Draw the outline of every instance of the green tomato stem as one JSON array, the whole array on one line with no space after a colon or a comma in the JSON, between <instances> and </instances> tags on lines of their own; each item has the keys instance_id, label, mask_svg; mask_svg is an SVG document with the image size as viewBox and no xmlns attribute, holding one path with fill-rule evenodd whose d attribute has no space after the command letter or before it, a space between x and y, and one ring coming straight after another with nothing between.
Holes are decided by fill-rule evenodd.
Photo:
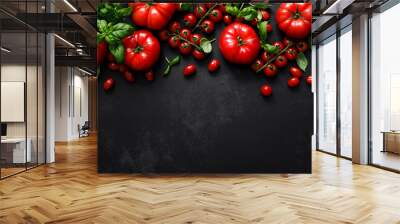
<instances>
[{"instance_id":1,"label":"green tomato stem","mask_svg":"<svg viewBox=\"0 0 400 224\"><path fill-rule=\"evenodd\" d=\"M272 58L267 61L267 63L266 63L258 70L255 72L257 73L261 72L263 70L270 64L279 56L286 52L286 50L292 46L291 44L288 44L285 48Z\"/></svg>"},{"instance_id":2,"label":"green tomato stem","mask_svg":"<svg viewBox=\"0 0 400 224\"><path fill-rule=\"evenodd\" d=\"M200 25L202 21L203 23L203 21L210 13L215 7L219 5L220 4L216 3L211 7L210 7L202 18L200 18L200 19L196 24L192 30L192 34Z\"/></svg>"}]
</instances>

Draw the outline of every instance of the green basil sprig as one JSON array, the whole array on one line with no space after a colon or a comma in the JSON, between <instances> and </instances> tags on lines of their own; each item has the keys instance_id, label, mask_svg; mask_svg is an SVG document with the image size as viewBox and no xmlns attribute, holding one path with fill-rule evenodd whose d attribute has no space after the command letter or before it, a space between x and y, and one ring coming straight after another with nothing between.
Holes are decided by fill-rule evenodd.
<instances>
[{"instance_id":1,"label":"green basil sprig","mask_svg":"<svg viewBox=\"0 0 400 224\"><path fill-rule=\"evenodd\" d=\"M181 57L179 55L177 56L171 60L169 60L166 56L165 59L167 63L167 65L163 73L163 77L164 76L168 75L171 71L171 68L176 65L180 63Z\"/></svg>"},{"instance_id":2,"label":"green basil sprig","mask_svg":"<svg viewBox=\"0 0 400 224\"><path fill-rule=\"evenodd\" d=\"M97 14L99 19L103 19L111 23L115 23L122 22L124 17L130 16L132 12L132 8L130 7L123 7L121 4L117 3L101 3L97 8Z\"/></svg>"},{"instance_id":3,"label":"green basil sprig","mask_svg":"<svg viewBox=\"0 0 400 224\"><path fill-rule=\"evenodd\" d=\"M226 12L238 18L242 18L248 21L251 21L256 18L260 21L262 16L261 12L258 10L270 8L269 7L271 6L269 4L261 3L251 4L253 3L247 4L246 3L246 7L244 7L244 3L240 4L228 4L230 3L226 4Z\"/></svg>"},{"instance_id":4,"label":"green basil sprig","mask_svg":"<svg viewBox=\"0 0 400 224\"><path fill-rule=\"evenodd\" d=\"M308 61L305 55L303 54L305 53L299 52L297 57L296 60L297 64L301 70L303 70L305 72L308 65Z\"/></svg>"}]
</instances>

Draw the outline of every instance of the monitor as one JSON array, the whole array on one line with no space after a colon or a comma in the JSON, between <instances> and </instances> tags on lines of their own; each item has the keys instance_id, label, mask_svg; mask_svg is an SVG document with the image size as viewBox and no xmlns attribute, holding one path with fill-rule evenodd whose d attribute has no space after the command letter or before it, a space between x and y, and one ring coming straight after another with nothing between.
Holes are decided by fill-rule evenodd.
<instances>
[{"instance_id":1,"label":"monitor","mask_svg":"<svg viewBox=\"0 0 400 224\"><path fill-rule=\"evenodd\" d=\"M7 136L7 124L5 123L1 123L1 136Z\"/></svg>"}]
</instances>

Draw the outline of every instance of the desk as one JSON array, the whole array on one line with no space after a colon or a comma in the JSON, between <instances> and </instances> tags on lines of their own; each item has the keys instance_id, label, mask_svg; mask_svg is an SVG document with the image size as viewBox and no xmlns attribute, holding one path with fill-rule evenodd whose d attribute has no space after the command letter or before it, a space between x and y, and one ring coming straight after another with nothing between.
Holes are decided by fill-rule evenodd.
<instances>
[{"instance_id":1,"label":"desk","mask_svg":"<svg viewBox=\"0 0 400 224\"><path fill-rule=\"evenodd\" d=\"M26 152L25 149L25 138L4 138L6 139L1 139L2 151L2 155L3 159L10 163L22 163L31 162L31 143L32 145L31 139L27 138L27 143Z\"/></svg>"},{"instance_id":2,"label":"desk","mask_svg":"<svg viewBox=\"0 0 400 224\"><path fill-rule=\"evenodd\" d=\"M383 133L383 152L390 152L398 154L400 154L400 132L398 131L386 131L381 133Z\"/></svg>"}]
</instances>

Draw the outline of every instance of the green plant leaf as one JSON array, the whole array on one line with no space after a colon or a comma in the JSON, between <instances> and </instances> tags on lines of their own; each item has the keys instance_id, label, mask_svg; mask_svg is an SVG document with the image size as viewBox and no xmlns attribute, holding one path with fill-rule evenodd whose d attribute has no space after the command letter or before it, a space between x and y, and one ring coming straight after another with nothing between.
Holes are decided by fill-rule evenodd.
<instances>
[{"instance_id":1,"label":"green plant leaf","mask_svg":"<svg viewBox=\"0 0 400 224\"><path fill-rule=\"evenodd\" d=\"M279 48L280 47L269 44L265 44L261 46L265 49L263 50L266 50L268 53L273 54L278 54L279 52Z\"/></svg>"},{"instance_id":2,"label":"green plant leaf","mask_svg":"<svg viewBox=\"0 0 400 224\"><path fill-rule=\"evenodd\" d=\"M248 7L244 8L239 12L238 17L243 17L245 20L250 21L257 17L257 10L253 7L249 6L251 7Z\"/></svg>"},{"instance_id":3,"label":"green plant leaf","mask_svg":"<svg viewBox=\"0 0 400 224\"><path fill-rule=\"evenodd\" d=\"M181 58L179 55L177 56L170 61L169 64L171 66L172 66L176 65L180 63Z\"/></svg>"},{"instance_id":4,"label":"green plant leaf","mask_svg":"<svg viewBox=\"0 0 400 224\"><path fill-rule=\"evenodd\" d=\"M268 21L261 21L263 22L259 22L257 25L259 32L259 33L262 43L266 43L268 35L267 33L267 29Z\"/></svg>"},{"instance_id":5,"label":"green plant leaf","mask_svg":"<svg viewBox=\"0 0 400 224\"><path fill-rule=\"evenodd\" d=\"M106 42L110 45L115 45L119 43L120 42L120 38L117 37L112 34L107 34L105 37Z\"/></svg>"},{"instance_id":6,"label":"green plant leaf","mask_svg":"<svg viewBox=\"0 0 400 224\"><path fill-rule=\"evenodd\" d=\"M180 9L184 11L192 11L193 7L193 5L188 3L180 3Z\"/></svg>"},{"instance_id":7,"label":"green plant leaf","mask_svg":"<svg viewBox=\"0 0 400 224\"><path fill-rule=\"evenodd\" d=\"M257 19L258 21L262 21L262 15L261 11L257 11Z\"/></svg>"},{"instance_id":8,"label":"green plant leaf","mask_svg":"<svg viewBox=\"0 0 400 224\"><path fill-rule=\"evenodd\" d=\"M109 45L109 50L113 55L115 59L116 62L120 64L124 63L125 55L125 49L121 42L117 43L119 44Z\"/></svg>"},{"instance_id":9,"label":"green plant leaf","mask_svg":"<svg viewBox=\"0 0 400 224\"><path fill-rule=\"evenodd\" d=\"M125 8L121 8L117 10L117 14L121 17L125 17L130 16L132 12L132 8L131 7L127 7Z\"/></svg>"},{"instance_id":10,"label":"green plant leaf","mask_svg":"<svg viewBox=\"0 0 400 224\"><path fill-rule=\"evenodd\" d=\"M108 31L108 29L107 22L104 20L97 20L97 27L100 33L104 33Z\"/></svg>"},{"instance_id":11,"label":"green plant leaf","mask_svg":"<svg viewBox=\"0 0 400 224\"><path fill-rule=\"evenodd\" d=\"M211 53L212 49L212 45L210 41L206 38L202 38L200 43L200 47L203 51L203 52L207 54L210 53Z\"/></svg>"},{"instance_id":12,"label":"green plant leaf","mask_svg":"<svg viewBox=\"0 0 400 224\"><path fill-rule=\"evenodd\" d=\"M237 16L239 12L239 10L237 6L230 4L226 4L226 12L232 15L233 16Z\"/></svg>"},{"instance_id":13,"label":"green plant leaf","mask_svg":"<svg viewBox=\"0 0 400 224\"><path fill-rule=\"evenodd\" d=\"M169 65L167 65L163 73L163 76L165 76L169 74L171 70L171 66Z\"/></svg>"},{"instance_id":14,"label":"green plant leaf","mask_svg":"<svg viewBox=\"0 0 400 224\"><path fill-rule=\"evenodd\" d=\"M121 39L126 36L131 34L134 30L134 27L132 25L125 23L116 23L112 28L113 32L111 34L120 39Z\"/></svg>"},{"instance_id":15,"label":"green plant leaf","mask_svg":"<svg viewBox=\"0 0 400 224\"><path fill-rule=\"evenodd\" d=\"M103 41L106 35L107 34L101 33L102 34L98 33L97 32L96 39L96 43L98 44L102 41Z\"/></svg>"},{"instance_id":16,"label":"green plant leaf","mask_svg":"<svg viewBox=\"0 0 400 224\"><path fill-rule=\"evenodd\" d=\"M255 8L260 9L266 9L270 8L270 5L266 3L257 3L253 5Z\"/></svg>"},{"instance_id":17,"label":"green plant leaf","mask_svg":"<svg viewBox=\"0 0 400 224\"><path fill-rule=\"evenodd\" d=\"M305 72L307 68L308 64L308 61L305 55L303 54L305 53L300 52L297 57L296 60L298 67Z\"/></svg>"}]
</instances>

